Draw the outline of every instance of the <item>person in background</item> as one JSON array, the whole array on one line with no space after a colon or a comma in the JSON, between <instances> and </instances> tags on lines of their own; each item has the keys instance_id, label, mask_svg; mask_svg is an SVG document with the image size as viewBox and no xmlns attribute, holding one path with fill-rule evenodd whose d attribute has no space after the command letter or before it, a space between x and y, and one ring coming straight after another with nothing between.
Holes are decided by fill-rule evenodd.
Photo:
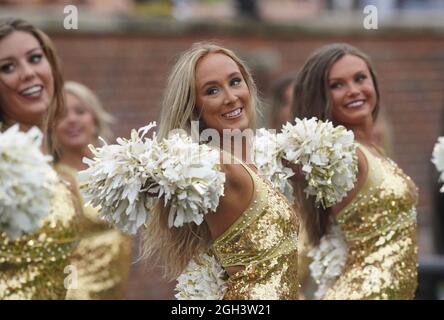
<instances>
[{"instance_id":1,"label":"person in background","mask_svg":"<svg viewBox=\"0 0 444 320\"><path fill-rule=\"evenodd\" d=\"M81 225L82 238L72 257L72 264L77 267L78 286L67 291L67 299L125 299L128 277L131 260L131 238L117 230L111 228L107 223L100 219L98 211L84 204L83 210L84 214ZM99 136L108 141L112 135L109 125L113 122L112 116L104 110L97 96L87 87L79 83L70 81L65 83L64 90L66 97L66 111L56 123L56 143L59 150L54 154L56 170L77 179L77 171L84 170L88 166L81 160L85 157L91 158L92 154L88 147L90 144L98 146Z\"/></svg>"},{"instance_id":2,"label":"person in background","mask_svg":"<svg viewBox=\"0 0 444 320\"><path fill-rule=\"evenodd\" d=\"M292 107L294 96L294 87L296 80L296 72L282 77L277 80L272 87L271 92L271 99L270 108L268 114L269 123L268 124L270 129L273 129L279 132L284 124L293 121L292 116ZM300 299L307 299L312 297L315 286L315 284L310 276L309 266L311 259L307 256L307 252L309 249L307 235L304 228L301 227L299 237L298 254L298 272L299 282L301 286L300 295Z\"/></svg>"},{"instance_id":3,"label":"person in background","mask_svg":"<svg viewBox=\"0 0 444 320\"><path fill-rule=\"evenodd\" d=\"M268 113L269 123L268 122L269 128L279 131L286 122L291 121L291 108L293 97L295 80L297 75L293 75L286 76L279 79L276 82L272 87L271 92L271 102L270 108Z\"/></svg>"}]
</instances>

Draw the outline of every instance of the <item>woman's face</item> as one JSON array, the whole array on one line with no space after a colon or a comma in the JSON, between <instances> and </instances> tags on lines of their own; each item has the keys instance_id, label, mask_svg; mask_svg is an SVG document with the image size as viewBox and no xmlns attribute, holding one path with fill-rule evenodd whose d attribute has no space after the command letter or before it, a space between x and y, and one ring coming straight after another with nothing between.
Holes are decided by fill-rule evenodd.
<instances>
[{"instance_id":1,"label":"woman's face","mask_svg":"<svg viewBox=\"0 0 444 320\"><path fill-rule=\"evenodd\" d=\"M231 58L224 54L220 53L210 53L199 60L196 67L196 101L198 110L206 127L216 129L219 133L223 133L223 129L236 129L243 130L249 127L253 114L250 91L245 81L237 64Z\"/></svg>"},{"instance_id":2,"label":"woman's face","mask_svg":"<svg viewBox=\"0 0 444 320\"><path fill-rule=\"evenodd\" d=\"M333 103L333 117L335 121L347 127L354 127L363 125L367 122L372 120L372 113L375 108L377 101L376 92L372 78L366 62L362 59L356 56L347 54L333 64L328 75L328 88L331 99Z\"/></svg>"},{"instance_id":3,"label":"woman's face","mask_svg":"<svg viewBox=\"0 0 444 320\"><path fill-rule=\"evenodd\" d=\"M57 139L62 151L68 149L82 149L88 146L89 144L94 143L97 137L97 127L95 118L90 109L83 105L82 102L74 95L69 92L66 96L66 112L57 123L56 130Z\"/></svg>"},{"instance_id":4,"label":"woman's face","mask_svg":"<svg viewBox=\"0 0 444 320\"><path fill-rule=\"evenodd\" d=\"M37 39L29 33L20 31L14 31L14 32L0 40L0 98L1 112L4 118L10 121L18 122L27 125L40 125L43 116L50 103L54 93L54 81L51 67Z\"/></svg>"}]
</instances>

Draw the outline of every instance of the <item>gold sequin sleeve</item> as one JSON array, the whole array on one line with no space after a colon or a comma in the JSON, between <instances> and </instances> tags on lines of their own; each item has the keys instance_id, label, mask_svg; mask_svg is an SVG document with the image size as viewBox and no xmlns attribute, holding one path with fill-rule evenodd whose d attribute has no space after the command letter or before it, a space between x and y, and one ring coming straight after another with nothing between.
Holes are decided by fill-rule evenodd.
<instances>
[{"instance_id":1,"label":"gold sequin sleeve","mask_svg":"<svg viewBox=\"0 0 444 320\"><path fill-rule=\"evenodd\" d=\"M4 233L0 234L0 300L11 299L65 299L66 291L64 284L65 278L69 275L64 273L66 268L70 263L69 258L77 242L76 238L77 232L75 220L76 212L72 194L64 183L60 182L54 194L50 213L43 222L42 227L35 233L23 236L13 241L9 240Z\"/></svg>"},{"instance_id":2,"label":"gold sequin sleeve","mask_svg":"<svg viewBox=\"0 0 444 320\"><path fill-rule=\"evenodd\" d=\"M79 221L80 235L81 239L71 258L71 264L76 267L77 286L69 288L66 298L71 300L108 299L116 300L125 298L132 255L132 238L113 228L103 220L100 217L99 211L89 206L85 206L78 190L76 190L80 197L83 209L83 214ZM76 181L77 173L74 169L62 164L56 164L56 170L70 176Z\"/></svg>"},{"instance_id":3,"label":"gold sequin sleeve","mask_svg":"<svg viewBox=\"0 0 444 320\"><path fill-rule=\"evenodd\" d=\"M368 175L362 189L358 194L337 216L337 221L345 237L348 247L348 255L346 264L341 276L325 295L323 299L413 299L417 285L416 213L415 206L417 202L417 189L412 181L392 160L375 156L362 145L361 149L365 155L368 163Z\"/></svg>"},{"instance_id":4,"label":"gold sequin sleeve","mask_svg":"<svg viewBox=\"0 0 444 320\"><path fill-rule=\"evenodd\" d=\"M298 262L297 252L298 242L299 220L286 198L258 176L245 165L243 165L250 174L254 182L255 191L251 205L212 245L212 250L216 257L224 268L241 265L242 269L229 277L227 282L228 286L224 299L253 299L257 300L270 299L298 299L299 286L298 281Z\"/></svg>"},{"instance_id":5,"label":"gold sequin sleeve","mask_svg":"<svg viewBox=\"0 0 444 320\"><path fill-rule=\"evenodd\" d=\"M73 300L104 299L109 300L124 299L126 292L131 260L132 244L130 237L108 227L107 229L88 233L83 232L79 245L74 252L71 259L71 264L76 267L77 273L77 287L68 289L67 299ZM94 210L91 207L87 210Z\"/></svg>"}]
</instances>

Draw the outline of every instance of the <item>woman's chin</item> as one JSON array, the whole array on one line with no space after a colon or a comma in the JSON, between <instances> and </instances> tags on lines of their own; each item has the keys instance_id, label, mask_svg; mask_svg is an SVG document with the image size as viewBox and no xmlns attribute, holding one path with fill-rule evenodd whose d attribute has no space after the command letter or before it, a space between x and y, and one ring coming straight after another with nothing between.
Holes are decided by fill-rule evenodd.
<instances>
[{"instance_id":1,"label":"woman's chin","mask_svg":"<svg viewBox=\"0 0 444 320\"><path fill-rule=\"evenodd\" d=\"M333 116L338 120L340 120L337 122L341 123L346 126L349 125L357 126L361 124L363 124L361 125L367 124L370 119L373 119L372 110L369 108L363 108L359 110L355 110L344 113L342 115L338 116Z\"/></svg>"},{"instance_id":2,"label":"woman's chin","mask_svg":"<svg viewBox=\"0 0 444 320\"><path fill-rule=\"evenodd\" d=\"M77 139L79 140L74 139L68 142L64 143L63 144L63 148L66 149L74 151L83 150L81 149L88 148L89 143L91 142L86 141L83 139Z\"/></svg>"},{"instance_id":3,"label":"woman's chin","mask_svg":"<svg viewBox=\"0 0 444 320\"><path fill-rule=\"evenodd\" d=\"M234 119L237 121L232 121L226 122L225 127L225 129L234 130L238 130L242 131L248 128L249 128L249 122L247 118L245 117L241 117L237 119Z\"/></svg>"}]
</instances>

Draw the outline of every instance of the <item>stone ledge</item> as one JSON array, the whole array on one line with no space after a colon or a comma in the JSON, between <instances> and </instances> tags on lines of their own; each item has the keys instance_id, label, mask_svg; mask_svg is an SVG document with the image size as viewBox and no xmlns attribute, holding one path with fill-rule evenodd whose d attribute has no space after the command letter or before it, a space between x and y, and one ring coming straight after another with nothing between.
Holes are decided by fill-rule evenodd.
<instances>
[{"instance_id":1,"label":"stone ledge","mask_svg":"<svg viewBox=\"0 0 444 320\"><path fill-rule=\"evenodd\" d=\"M305 18L291 23L260 22L243 20L229 21L204 21L206 20L183 22L165 18L152 18L136 16L99 15L79 9L79 30L64 30L63 25L64 15L62 9L15 9L2 7L0 18L11 16L22 17L51 34L90 35L145 35L167 37L173 37L200 34L243 36L255 36L287 38L296 38L332 36L355 36L368 38L417 37L426 35L428 37L444 37L444 25L443 12L430 12L397 14L388 19L380 21L378 30L367 30L362 26L363 14L323 14L316 17Z\"/></svg>"}]
</instances>

